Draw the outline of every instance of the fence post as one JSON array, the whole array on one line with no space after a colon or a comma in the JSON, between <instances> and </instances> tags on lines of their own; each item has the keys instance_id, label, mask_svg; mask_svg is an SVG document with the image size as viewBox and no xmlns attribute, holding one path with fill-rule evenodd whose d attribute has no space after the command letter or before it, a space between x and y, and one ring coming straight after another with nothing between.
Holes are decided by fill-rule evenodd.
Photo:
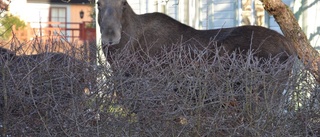
<instances>
[{"instance_id":1,"label":"fence post","mask_svg":"<svg viewBox=\"0 0 320 137\"><path fill-rule=\"evenodd\" d=\"M85 29L85 22L83 22L79 24L80 30L80 35L79 33L80 40L84 40L82 41L86 40Z\"/></svg>"}]
</instances>

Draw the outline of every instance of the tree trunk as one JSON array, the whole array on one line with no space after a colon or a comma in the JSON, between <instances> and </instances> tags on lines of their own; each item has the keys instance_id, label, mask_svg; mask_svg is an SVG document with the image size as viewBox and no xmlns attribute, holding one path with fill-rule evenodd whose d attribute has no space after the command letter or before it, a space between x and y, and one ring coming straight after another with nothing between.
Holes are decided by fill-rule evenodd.
<instances>
[{"instance_id":1,"label":"tree trunk","mask_svg":"<svg viewBox=\"0 0 320 137\"><path fill-rule=\"evenodd\" d=\"M320 56L317 50L312 47L306 36L299 25L292 11L280 0L259 0L264 4L264 8L269 14L273 15L276 21L279 25L284 35L293 42L293 47L297 52L297 54L300 59L303 63L306 68L315 78L318 83L320 83L320 75L319 70L320 66Z\"/></svg>"}]
</instances>

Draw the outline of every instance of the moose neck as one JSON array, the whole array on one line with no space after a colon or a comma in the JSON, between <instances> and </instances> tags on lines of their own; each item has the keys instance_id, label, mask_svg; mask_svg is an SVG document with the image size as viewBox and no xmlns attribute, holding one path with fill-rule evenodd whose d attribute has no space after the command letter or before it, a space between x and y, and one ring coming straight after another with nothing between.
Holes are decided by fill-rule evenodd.
<instances>
[{"instance_id":1,"label":"moose neck","mask_svg":"<svg viewBox=\"0 0 320 137\"><path fill-rule=\"evenodd\" d=\"M130 6L128 6L124 13L123 18L124 20L122 24L122 32L125 33L121 35L125 35L125 36L130 38L131 37L135 38L136 37L138 32L142 29L141 25L141 20L139 19L139 15L136 14Z\"/></svg>"}]
</instances>

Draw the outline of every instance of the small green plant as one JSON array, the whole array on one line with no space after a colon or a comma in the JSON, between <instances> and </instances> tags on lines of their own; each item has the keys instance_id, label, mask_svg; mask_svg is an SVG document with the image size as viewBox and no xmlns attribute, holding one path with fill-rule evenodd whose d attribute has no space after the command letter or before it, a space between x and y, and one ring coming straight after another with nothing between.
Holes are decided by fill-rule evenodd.
<instances>
[{"instance_id":1,"label":"small green plant","mask_svg":"<svg viewBox=\"0 0 320 137\"><path fill-rule=\"evenodd\" d=\"M12 35L12 28L14 25L16 30L17 30L25 28L26 26L25 22L23 21L18 17L13 15L7 14L5 15L4 16L0 18L0 39L6 40L10 38Z\"/></svg>"},{"instance_id":2,"label":"small green plant","mask_svg":"<svg viewBox=\"0 0 320 137\"><path fill-rule=\"evenodd\" d=\"M90 13L90 17L92 18L92 22L87 25L86 27L89 28L96 28L96 22L95 24L96 18L95 3L93 2L91 3L90 4L92 9Z\"/></svg>"}]
</instances>

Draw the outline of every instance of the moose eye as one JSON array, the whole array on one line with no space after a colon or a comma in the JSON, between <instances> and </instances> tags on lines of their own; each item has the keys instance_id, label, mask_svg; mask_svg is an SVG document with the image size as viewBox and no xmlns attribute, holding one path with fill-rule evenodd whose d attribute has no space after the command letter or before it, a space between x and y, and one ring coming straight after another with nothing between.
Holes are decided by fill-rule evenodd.
<instances>
[{"instance_id":1,"label":"moose eye","mask_svg":"<svg viewBox=\"0 0 320 137\"><path fill-rule=\"evenodd\" d=\"M123 6L122 8L124 11L127 4L127 1L123 1L122 4Z\"/></svg>"},{"instance_id":2,"label":"moose eye","mask_svg":"<svg viewBox=\"0 0 320 137\"><path fill-rule=\"evenodd\" d=\"M125 6L127 5L127 1L123 1L122 5Z\"/></svg>"}]
</instances>

